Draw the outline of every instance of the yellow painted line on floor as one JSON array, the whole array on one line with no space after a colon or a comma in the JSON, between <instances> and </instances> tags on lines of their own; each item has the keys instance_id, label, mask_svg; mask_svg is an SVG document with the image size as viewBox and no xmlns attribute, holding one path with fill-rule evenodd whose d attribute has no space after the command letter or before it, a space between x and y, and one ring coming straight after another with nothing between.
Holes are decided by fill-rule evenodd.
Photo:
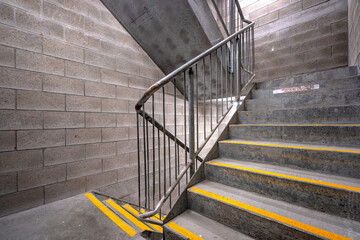
<instances>
[{"instance_id":1,"label":"yellow painted line on floor","mask_svg":"<svg viewBox=\"0 0 360 240\"><path fill-rule=\"evenodd\" d=\"M121 219L109 209L94 196L90 193L86 193L85 196L96 206L107 216L123 230L131 237L135 236L137 233L137 232Z\"/></svg>"},{"instance_id":2,"label":"yellow painted line on floor","mask_svg":"<svg viewBox=\"0 0 360 240\"><path fill-rule=\"evenodd\" d=\"M275 147L288 148L301 149L314 150L333 151L339 152L354 153L360 153L360 151L350 150L337 149L321 148L307 147L297 146L279 145L274 144L256 143L247 142L235 141L231 141L225 140L227 141L219 141L222 143L242 144L247 145L264 146Z\"/></svg>"},{"instance_id":3,"label":"yellow painted line on floor","mask_svg":"<svg viewBox=\"0 0 360 240\"><path fill-rule=\"evenodd\" d=\"M273 213L253 206L231 199L223 196L204 190L195 187L191 187L190 190L209 197L232 205L254 213L276 220L283 223L312 233L329 239L338 240L348 240L351 239L346 237L315 227L295 220Z\"/></svg>"},{"instance_id":4,"label":"yellow painted line on floor","mask_svg":"<svg viewBox=\"0 0 360 240\"><path fill-rule=\"evenodd\" d=\"M154 219L159 220L160 218L159 214L157 214L153 216L156 218ZM143 209L140 210L142 214L143 214L147 212ZM161 217L161 220L164 220L164 217ZM165 215L165 217L166 217L166 216Z\"/></svg>"},{"instance_id":5,"label":"yellow painted line on floor","mask_svg":"<svg viewBox=\"0 0 360 240\"><path fill-rule=\"evenodd\" d=\"M123 208L114 202L114 201L110 199L106 201L108 204L114 208L121 214L128 219L142 230L145 231L145 230L154 231L146 225L140 221L135 217L128 212Z\"/></svg>"},{"instance_id":6,"label":"yellow painted line on floor","mask_svg":"<svg viewBox=\"0 0 360 240\"><path fill-rule=\"evenodd\" d=\"M266 171L250 168L242 167L234 165L209 161L208 164L217 165L231 168L259 173L274 176L290 179L305 182L317 184L327 186L348 190L360 192L360 188L343 185L339 184L331 183L323 181L299 177L283 174Z\"/></svg>"},{"instance_id":7,"label":"yellow painted line on floor","mask_svg":"<svg viewBox=\"0 0 360 240\"><path fill-rule=\"evenodd\" d=\"M312 123L314 124L231 124L231 126L240 126L238 127L245 126L280 126L319 126L321 127L326 126L324 127L330 126L328 127L332 126L337 127L337 126L342 127L356 127L360 126L360 124L318 124Z\"/></svg>"},{"instance_id":8,"label":"yellow painted line on floor","mask_svg":"<svg viewBox=\"0 0 360 240\"><path fill-rule=\"evenodd\" d=\"M204 239L186 229L177 224L173 222L169 222L171 223L168 223L168 226L172 229L186 237L192 240L202 240Z\"/></svg>"},{"instance_id":9,"label":"yellow painted line on floor","mask_svg":"<svg viewBox=\"0 0 360 240\"><path fill-rule=\"evenodd\" d=\"M124 204L124 208L125 208L136 216L139 216L139 212L130 206L131 205L126 204L125 206ZM154 224L146 223L148 224L155 229L162 233L163 232L163 228L161 226ZM159 220L157 219L155 218L155 220Z\"/></svg>"}]
</instances>

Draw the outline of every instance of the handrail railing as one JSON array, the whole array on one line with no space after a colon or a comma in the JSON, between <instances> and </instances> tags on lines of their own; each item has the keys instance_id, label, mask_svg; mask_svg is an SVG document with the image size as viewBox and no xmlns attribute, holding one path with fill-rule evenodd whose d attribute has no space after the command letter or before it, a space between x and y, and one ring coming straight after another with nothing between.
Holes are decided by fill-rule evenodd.
<instances>
[{"instance_id":1,"label":"handrail railing","mask_svg":"<svg viewBox=\"0 0 360 240\"><path fill-rule=\"evenodd\" d=\"M197 169L198 163L204 161L200 154L221 123L232 106L240 97L242 91L252 80L254 76L254 23L244 19L237 0L227 0L237 5L240 16L247 26L232 34L220 42L178 68L154 84L147 90L136 104L137 120L138 168L138 183L139 189L138 194L139 208L144 207L148 212L137 216L140 220L162 225L161 219L154 221L153 215L161 212L163 207L172 207L172 197L177 198ZM178 93L177 87L180 83L183 87L183 95ZM168 99L173 102L169 104ZM174 192L177 187L178 191Z\"/></svg>"}]
</instances>

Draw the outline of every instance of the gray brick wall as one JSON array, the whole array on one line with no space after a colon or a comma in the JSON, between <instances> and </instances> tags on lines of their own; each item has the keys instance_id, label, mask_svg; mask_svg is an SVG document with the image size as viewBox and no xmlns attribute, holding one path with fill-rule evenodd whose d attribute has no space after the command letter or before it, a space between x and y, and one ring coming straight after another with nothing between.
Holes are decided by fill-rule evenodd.
<instances>
[{"instance_id":1,"label":"gray brick wall","mask_svg":"<svg viewBox=\"0 0 360 240\"><path fill-rule=\"evenodd\" d=\"M260 82L272 79L286 77L298 74L311 72L344 66L348 66L348 52L347 1L340 0L241 0L240 1L245 17L256 22L255 35L256 81Z\"/></svg>"},{"instance_id":2,"label":"gray brick wall","mask_svg":"<svg viewBox=\"0 0 360 240\"><path fill-rule=\"evenodd\" d=\"M360 2L356 0L348 0L348 8L349 10L348 15L349 23L348 21L349 37L349 65L353 66L354 65L358 65L360 68Z\"/></svg>"},{"instance_id":3,"label":"gray brick wall","mask_svg":"<svg viewBox=\"0 0 360 240\"><path fill-rule=\"evenodd\" d=\"M130 138L130 130L136 126L134 104L150 85L161 78L163 74L146 54L102 4L99 0L68 0L64 1L46 0L0 0L0 216L6 215L109 185L123 184L124 179L136 182L137 172L133 169L136 162L136 140ZM116 190L117 197L128 197L132 194L136 196L137 187Z\"/></svg>"}]
</instances>

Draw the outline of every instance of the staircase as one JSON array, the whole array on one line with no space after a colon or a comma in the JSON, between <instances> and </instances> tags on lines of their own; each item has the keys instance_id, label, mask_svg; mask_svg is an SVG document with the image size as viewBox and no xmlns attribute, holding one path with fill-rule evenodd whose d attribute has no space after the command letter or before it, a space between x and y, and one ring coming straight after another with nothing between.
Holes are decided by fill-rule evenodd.
<instances>
[{"instance_id":1,"label":"staircase","mask_svg":"<svg viewBox=\"0 0 360 240\"><path fill-rule=\"evenodd\" d=\"M295 77L258 83L251 93L251 99L245 100L245 111L238 111L238 123L229 126L228 139L218 142L218 157L203 163L190 182L187 190L178 201L164 221L164 239L345 239L360 239L360 76L357 68L348 67L301 75Z\"/></svg>"}]
</instances>

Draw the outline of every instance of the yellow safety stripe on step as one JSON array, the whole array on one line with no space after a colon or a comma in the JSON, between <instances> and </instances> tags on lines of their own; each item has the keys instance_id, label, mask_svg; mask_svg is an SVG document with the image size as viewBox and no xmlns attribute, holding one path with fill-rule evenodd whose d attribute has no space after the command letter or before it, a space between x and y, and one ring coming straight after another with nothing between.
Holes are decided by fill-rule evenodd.
<instances>
[{"instance_id":1,"label":"yellow safety stripe on step","mask_svg":"<svg viewBox=\"0 0 360 240\"><path fill-rule=\"evenodd\" d=\"M245 142L235 141L231 141L225 140L227 141L219 141L222 143L242 144L247 145L266 146L275 147L288 148L301 149L314 150L333 151L339 152L354 153L360 153L360 151L350 150L337 149L319 148L309 147L295 146L279 145L273 144L257 143Z\"/></svg>"},{"instance_id":2,"label":"yellow safety stripe on step","mask_svg":"<svg viewBox=\"0 0 360 240\"><path fill-rule=\"evenodd\" d=\"M124 208L125 208L136 216L139 216L139 212L130 206L131 205L126 204L125 206L124 204ZM150 226L162 233L163 232L163 228L161 226L154 224L147 223L150 225ZM157 220L159 219L154 219Z\"/></svg>"},{"instance_id":3,"label":"yellow safety stripe on step","mask_svg":"<svg viewBox=\"0 0 360 240\"><path fill-rule=\"evenodd\" d=\"M126 223L110 210L94 196L90 193L86 193L85 196L89 198L89 200L93 202L95 206L96 206L107 216L114 222L131 237L135 236L138 233Z\"/></svg>"},{"instance_id":4,"label":"yellow safety stripe on step","mask_svg":"<svg viewBox=\"0 0 360 240\"><path fill-rule=\"evenodd\" d=\"M310 179L299 177L288 175L277 173L271 172L255 169L243 167L238 166L234 165L209 161L208 164L217 165L231 168L259 173L274 176L290 179L305 182L317 184L332 187L354 191L360 192L360 188L354 187L338 184L326 182L323 181Z\"/></svg>"},{"instance_id":5,"label":"yellow safety stripe on step","mask_svg":"<svg viewBox=\"0 0 360 240\"><path fill-rule=\"evenodd\" d=\"M192 240L202 240L204 239L186 229L177 224L173 222L169 222L171 223L168 223L168 226L172 229L176 231L186 237Z\"/></svg>"},{"instance_id":6,"label":"yellow safety stripe on step","mask_svg":"<svg viewBox=\"0 0 360 240\"><path fill-rule=\"evenodd\" d=\"M111 206L114 208L121 214L137 226L142 230L145 231L145 230L154 231L146 225L140 221L135 217L128 212L123 208L114 202L113 200L109 199L106 202Z\"/></svg>"},{"instance_id":7,"label":"yellow safety stripe on step","mask_svg":"<svg viewBox=\"0 0 360 240\"><path fill-rule=\"evenodd\" d=\"M190 190L209 197L232 205L254 213L264 216L268 218L276 220L283 223L312 233L329 239L338 240L350 240L350 238L345 237L325 230L303 223L283 216L261 209L241 202L219 195L211 192L194 187L193 186Z\"/></svg>"}]
</instances>

